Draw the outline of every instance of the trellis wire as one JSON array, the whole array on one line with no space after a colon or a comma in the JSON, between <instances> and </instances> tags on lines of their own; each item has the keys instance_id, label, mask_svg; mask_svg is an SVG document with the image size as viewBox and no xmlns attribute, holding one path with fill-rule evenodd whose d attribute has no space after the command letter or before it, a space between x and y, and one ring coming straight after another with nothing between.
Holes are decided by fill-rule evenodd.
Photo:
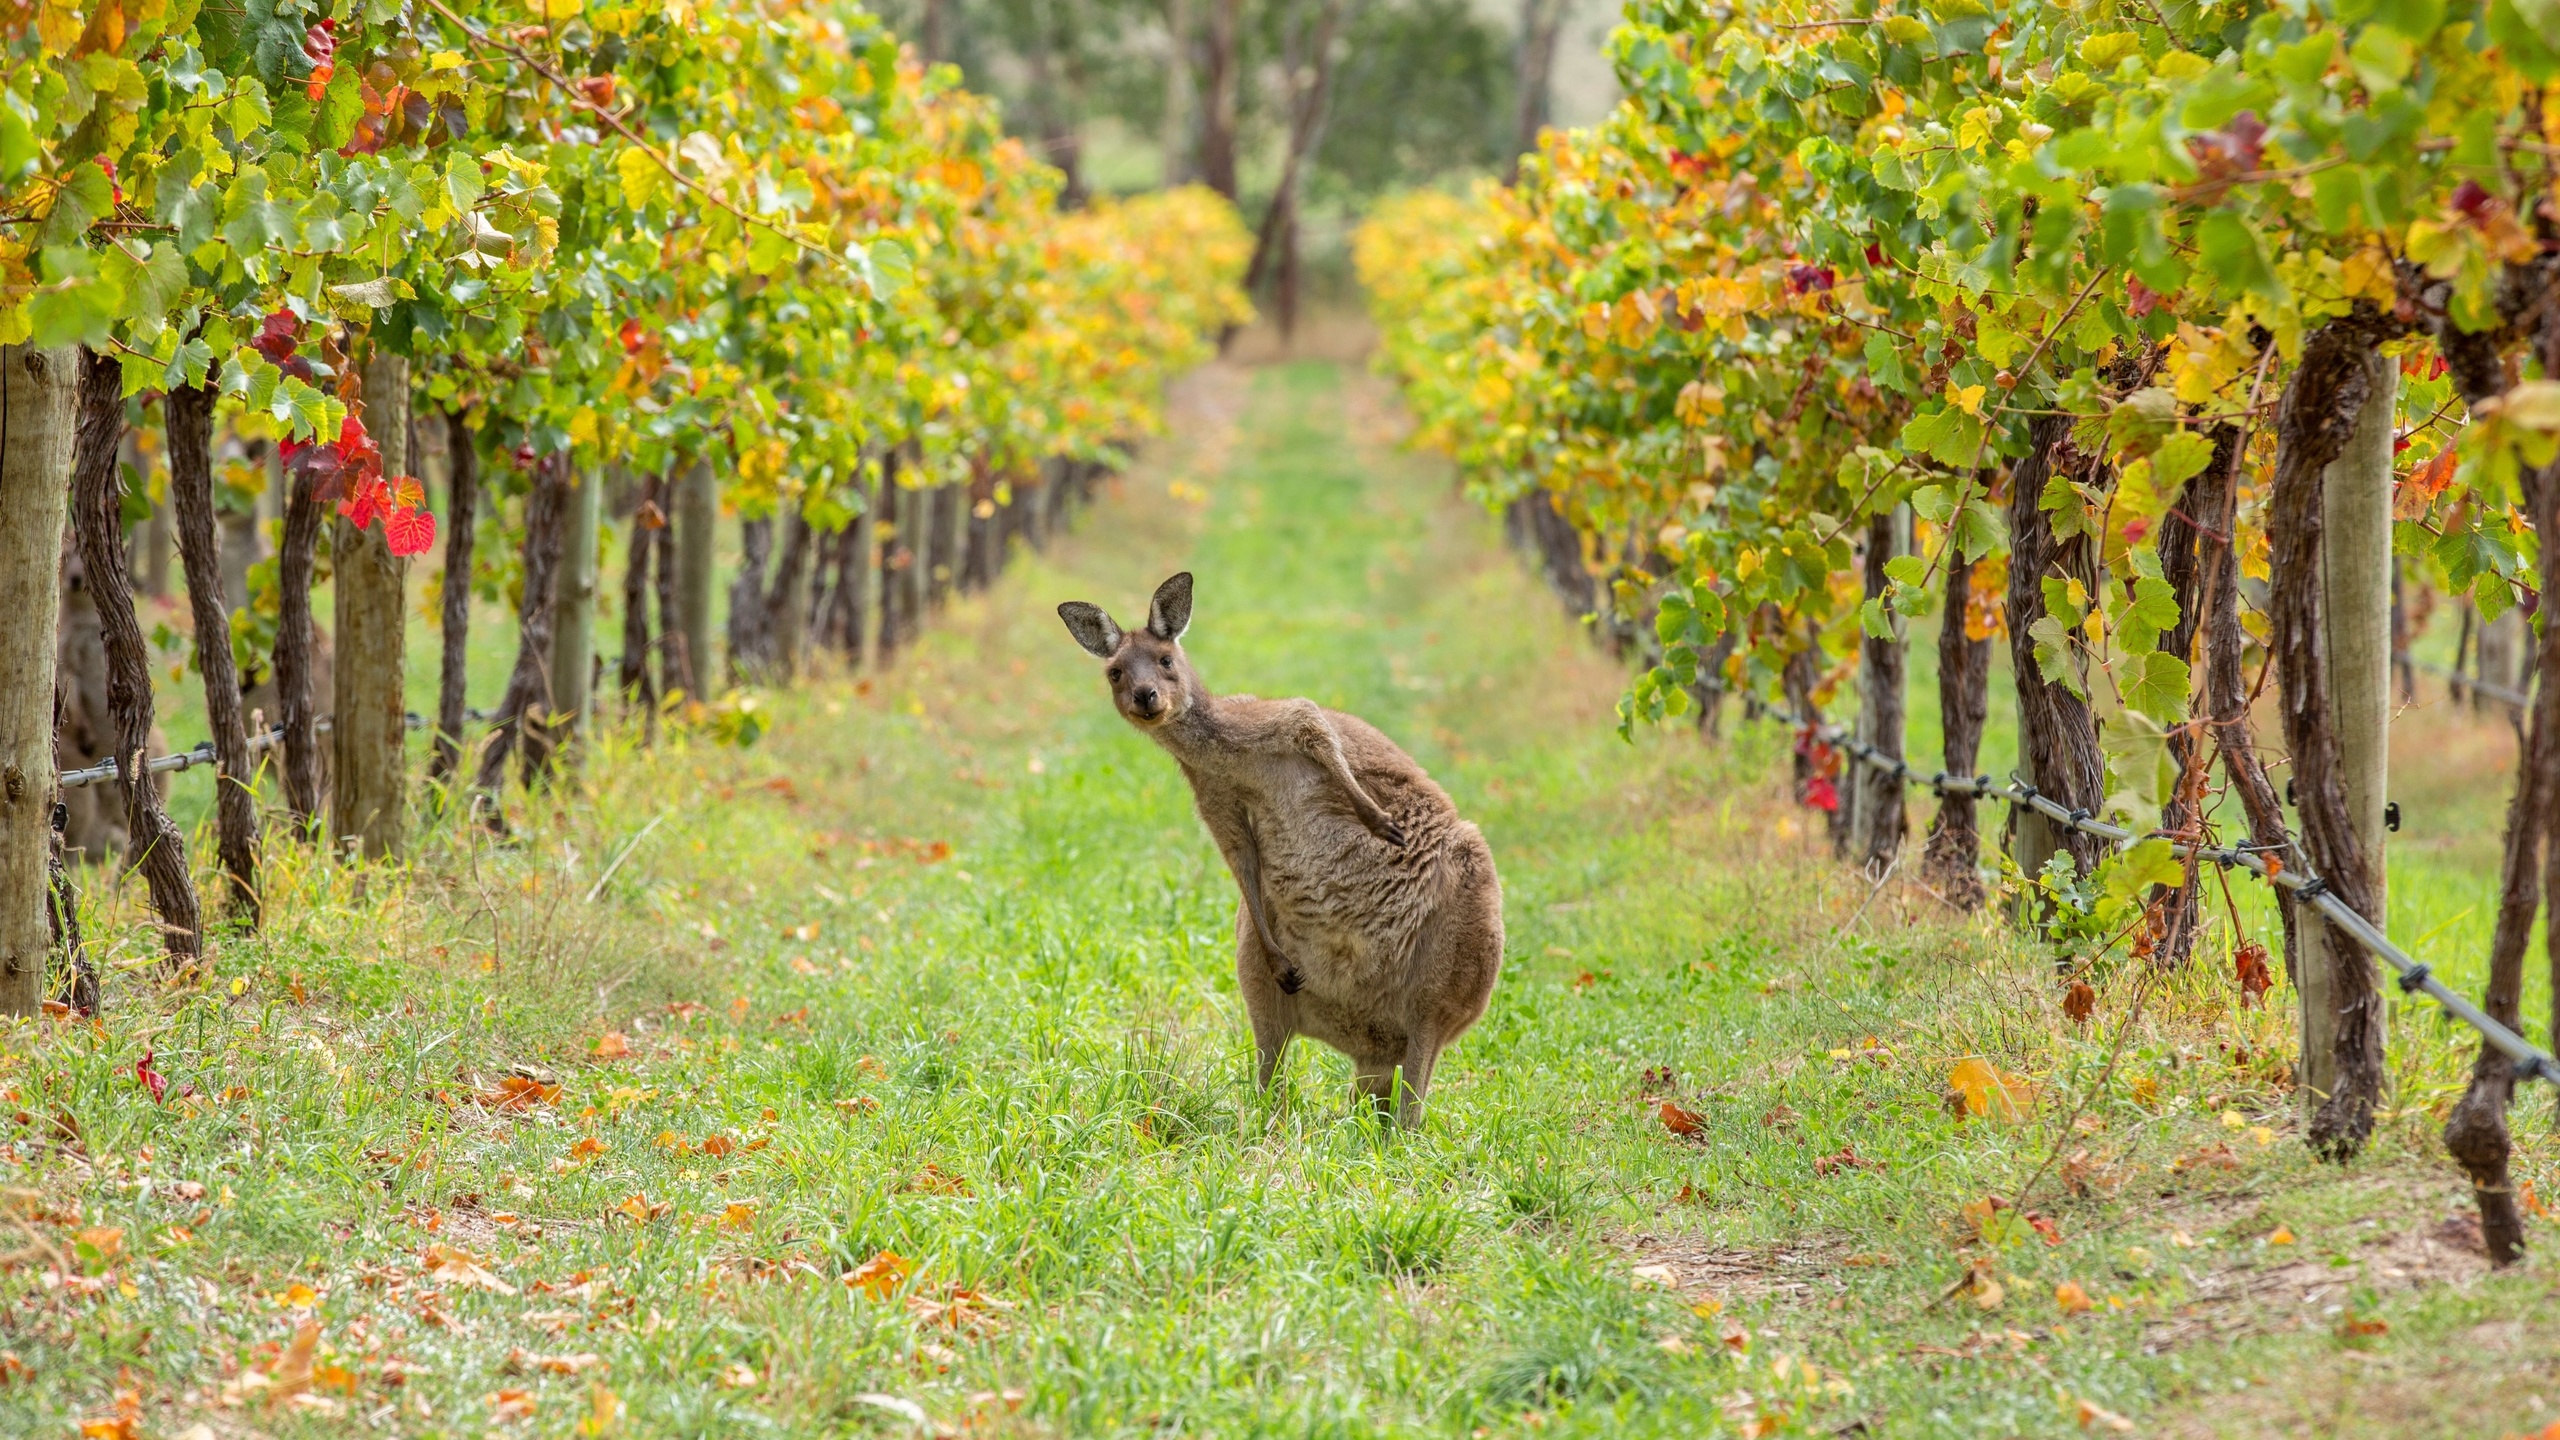
<instances>
[{"instance_id":1,"label":"trellis wire","mask_svg":"<svg viewBox=\"0 0 2560 1440\"><path fill-rule=\"evenodd\" d=\"M213 764L216 758L212 742L208 739L192 749L158 756L144 763L147 774L176 772ZM57 782L61 788L68 789L116 780L121 776L120 764L111 757L98 765L61 774ZM285 727L277 726L248 737L247 746L252 752L274 747L283 741ZM405 729L425 729L429 721L415 712L404 715ZM315 733L332 729L331 721L324 716L315 722ZM474 710L467 717L476 722L492 718L485 712Z\"/></svg>"},{"instance_id":2,"label":"trellis wire","mask_svg":"<svg viewBox=\"0 0 2560 1440\"><path fill-rule=\"evenodd\" d=\"M2501 684L2471 678L2450 667L2403 656L2403 662L2418 670L2432 674L2484 696L2522 709L2529 708L2532 702L2529 694Z\"/></svg>"},{"instance_id":3,"label":"trellis wire","mask_svg":"<svg viewBox=\"0 0 2560 1440\"><path fill-rule=\"evenodd\" d=\"M2404 994L2425 994L2443 1009L2476 1030L2514 1063L2518 1081L2541 1079L2560 1087L2560 1062L2436 979L2431 967L2402 951L2372 924L2338 898L2322 878L2287 867L2271 870L2250 847L2194 845L2161 834L2145 835L2095 819L2088 811L2065 807L2023 781L1996 782L1988 775L1961 777L1942 771L1923 778L1904 762L1830 724L1813 723L1812 735L1873 769L1892 775L1906 785L1924 785L1940 796L1963 795L2025 805L2060 826L2103 839L2120 848L2145 839L2168 839L2173 852L2253 874L2305 901L2392 967ZM1808 728L1804 719L1779 711L1800 728Z\"/></svg>"}]
</instances>

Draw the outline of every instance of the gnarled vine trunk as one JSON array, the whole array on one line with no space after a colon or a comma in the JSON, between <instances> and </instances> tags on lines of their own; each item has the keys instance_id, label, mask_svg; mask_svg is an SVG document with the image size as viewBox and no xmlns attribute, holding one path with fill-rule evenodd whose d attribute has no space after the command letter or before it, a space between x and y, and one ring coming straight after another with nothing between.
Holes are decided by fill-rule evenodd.
<instances>
[{"instance_id":1,"label":"gnarled vine trunk","mask_svg":"<svg viewBox=\"0 0 2560 1440\"><path fill-rule=\"evenodd\" d=\"M508 685L481 756L476 785L488 796L483 818L495 828L503 828L503 807L498 798L508 758L521 739L528 719L546 712L552 705L549 668L556 580L570 495L566 476L567 456L553 455L536 462L533 488L526 501L521 593L519 600L519 650ZM538 766L529 754L522 779L529 787L538 777Z\"/></svg>"},{"instance_id":2,"label":"gnarled vine trunk","mask_svg":"<svg viewBox=\"0 0 2560 1440\"><path fill-rule=\"evenodd\" d=\"M242 710L242 690L234 663L228 609L221 586L221 560L214 504L211 447L215 391L209 386L179 386L166 391L163 404L170 472L170 497L193 621L195 661L203 683L207 720L216 759L214 775L218 853L229 885L228 912L252 930L259 924L258 855L259 829L254 788L255 777Z\"/></svg>"},{"instance_id":3,"label":"gnarled vine trunk","mask_svg":"<svg viewBox=\"0 0 2560 1440\"><path fill-rule=\"evenodd\" d=\"M1972 569L1951 543L1943 562L1947 570L1941 626L1938 639L1939 701L1943 746L1942 768L1952 776L1972 776L1978 767L1980 741L1987 720L1991 638L1972 639L1967 632L1967 614L1972 604ZM1943 795L1923 848L1923 880L1958 910L1971 911L1982 905L1986 892L1979 874L1978 799L1968 793Z\"/></svg>"},{"instance_id":4,"label":"gnarled vine trunk","mask_svg":"<svg viewBox=\"0 0 2560 1440\"><path fill-rule=\"evenodd\" d=\"M447 784L458 771L467 712L467 655L479 481L476 439L465 412L458 407L445 413L447 467L447 527L441 598L441 640L438 715L429 774L432 780Z\"/></svg>"},{"instance_id":5,"label":"gnarled vine trunk","mask_svg":"<svg viewBox=\"0 0 2560 1440\"><path fill-rule=\"evenodd\" d=\"M117 736L116 758L129 835L128 865L143 872L169 960L189 965L202 953L201 912L190 874L183 837L163 809L158 790L146 769L155 717L149 651L133 607L122 523L121 443L126 425L120 365L115 358L84 350L80 353L77 418L72 462L73 510L84 567L100 619L109 670L109 704Z\"/></svg>"},{"instance_id":6,"label":"gnarled vine trunk","mask_svg":"<svg viewBox=\"0 0 2560 1440\"><path fill-rule=\"evenodd\" d=\"M1888 636L1867 635L1862 642L1860 737L1881 753L1900 758L1904 752L1907 635L1901 615L1887 611ZM1901 776L1872 766L1857 766L1851 776L1856 794L1854 849L1870 879L1881 879L1896 862L1908 828ZM1891 584L1885 566L1907 550L1903 516L1894 508L1869 518L1863 572L1865 593L1871 601L1880 601Z\"/></svg>"},{"instance_id":7,"label":"gnarled vine trunk","mask_svg":"<svg viewBox=\"0 0 2560 1440\"><path fill-rule=\"evenodd\" d=\"M2033 626L2048 615L2042 589L2044 579L2078 580L2094 598L2096 587L2094 556L2087 535L2057 541L2049 514L2040 504L2043 491L2059 466L2080 459L2069 447L2069 421L2061 417L2040 417L2031 425L2029 452L2013 473L2008 515L2012 545L2005 614L2020 707L2022 760L2029 784L2069 810L2093 815L2102 804L2104 764L2094 716L2083 693L2062 679L2047 679L2037 658ZM2081 874L2092 872L2102 855L2103 841L2078 831L2054 827L2053 846L2069 855ZM2022 835L2033 815L2022 807L2017 813ZM2029 854L2020 854L2021 867L2035 872Z\"/></svg>"}]
</instances>

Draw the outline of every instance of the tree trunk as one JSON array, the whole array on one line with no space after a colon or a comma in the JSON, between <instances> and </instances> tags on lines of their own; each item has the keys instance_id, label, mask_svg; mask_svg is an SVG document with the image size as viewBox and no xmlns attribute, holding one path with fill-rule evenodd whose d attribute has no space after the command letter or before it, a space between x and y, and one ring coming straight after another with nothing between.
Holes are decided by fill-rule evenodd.
<instances>
[{"instance_id":1,"label":"tree trunk","mask_svg":"<svg viewBox=\"0 0 2560 1440\"><path fill-rule=\"evenodd\" d=\"M785 536L772 587L766 605L765 627L773 682L785 685L793 683L800 672L809 605L810 573L818 538L797 501L788 501L782 521Z\"/></svg>"},{"instance_id":2,"label":"tree trunk","mask_svg":"<svg viewBox=\"0 0 2560 1440\"><path fill-rule=\"evenodd\" d=\"M1514 56L1515 102L1513 145L1506 180L1516 184L1521 159L1535 150L1539 134L1549 125L1551 114L1551 75L1561 27L1567 7L1563 0L1522 0Z\"/></svg>"},{"instance_id":3,"label":"tree trunk","mask_svg":"<svg viewBox=\"0 0 2560 1440\"><path fill-rule=\"evenodd\" d=\"M878 610L875 664L887 667L900 647L908 592L906 581L909 550L909 515L905 490L897 484L898 452L892 451L885 459L878 490L879 542L875 563L878 574Z\"/></svg>"},{"instance_id":4,"label":"tree trunk","mask_svg":"<svg viewBox=\"0 0 2560 1440\"><path fill-rule=\"evenodd\" d=\"M631 521L623 593L623 640L617 679L626 703L641 716L644 739L654 739L657 690L651 663L650 580L653 556L661 555L665 529L662 502L664 477L652 474L644 478L641 501Z\"/></svg>"},{"instance_id":5,"label":"tree trunk","mask_svg":"<svg viewBox=\"0 0 2560 1440\"><path fill-rule=\"evenodd\" d=\"M2451 664L2448 685L2449 699L2458 707L2466 698L2465 674L2472 657L2476 615L2476 609L2467 594L2459 600L2459 624L2456 651Z\"/></svg>"},{"instance_id":6,"label":"tree trunk","mask_svg":"<svg viewBox=\"0 0 2560 1440\"><path fill-rule=\"evenodd\" d=\"M2350 771L2348 730L2362 725L2370 696L2362 690L2339 693L2325 574L2329 546L2326 492L2331 464L2354 452L2343 480L2371 483L2373 437L2380 437L2382 484L2388 486L2390 417L2368 413L2368 405L2387 406L2394 373L2374 349L2389 333L2387 323L2352 315L2331 321L2311 336L2281 400L2269 523L2272 640L2305 859L2340 901L2379 927L2384 918L2377 852L2365 842L2361 820L2373 774ZM2371 960L2347 933L2324 919L2304 927L2298 989L2302 993L2306 1031L2301 1088L2316 1107L2307 1136L2315 1152L2334 1161L2354 1156L2370 1134L2383 1083L2383 1006ZM2361 687L2365 652L2388 637L2364 637L2348 661ZM2356 624L2361 612L2341 616L2341 626Z\"/></svg>"},{"instance_id":7,"label":"tree trunk","mask_svg":"<svg viewBox=\"0 0 2560 1440\"><path fill-rule=\"evenodd\" d=\"M331 829L335 845L369 859L399 856L405 850L407 822L405 786L405 560L392 556L380 526L358 530L341 515L333 524L335 679ZM367 432L379 447L385 476L406 475L410 366L405 358L377 350L363 364L362 379Z\"/></svg>"},{"instance_id":8,"label":"tree trunk","mask_svg":"<svg viewBox=\"0 0 2560 1440\"><path fill-rule=\"evenodd\" d=\"M109 704L118 740L115 756L126 810L129 867L141 869L160 922L164 946L171 960L189 965L202 953L201 913L189 870L183 837L163 809L156 784L146 768L154 722L149 650L133 608L121 515L122 487L119 450L125 425L121 367L115 357L80 351L78 405L72 464L73 509L87 581L99 615L109 668Z\"/></svg>"},{"instance_id":9,"label":"tree trunk","mask_svg":"<svg viewBox=\"0 0 2560 1440\"><path fill-rule=\"evenodd\" d=\"M2213 429L2214 450L2203 471L2188 481L2178 500L2160 520L2158 549L2164 578L2172 587L2179 612L2177 622L2161 635L2157 650L2186 664L2194 664L2196 641L2214 599L2204 591L2207 581L2199 517L2213 513L2210 503L2227 483L2241 439L2235 426L2221 425ZM2167 833L2200 842L2211 710L2209 696L2192 699L2188 723L2168 732L2168 747L2181 777L2162 809L2161 829ZM2190 958L2201 911L2196 861L2188 859L2182 885L2152 887L2146 909L2157 920L2150 953L2153 964L2169 969L2182 968Z\"/></svg>"},{"instance_id":10,"label":"tree trunk","mask_svg":"<svg viewBox=\"0 0 2560 1440\"><path fill-rule=\"evenodd\" d=\"M2543 873L2560 851L2550 818L2560 807L2560 688L2546 683L2536 698L2535 713L2519 757L2516 784L2507 820L2500 892L2482 1008L2494 1019L2522 1033L2521 1007L2524 961L2537 911L2546 891L2559 896L2560 874ZM2526 1237L2509 1170L2512 1148L2507 1121L2515 1077L2508 1057L2483 1040L2467 1090L2448 1119L2443 1136L2449 1152L2469 1173L2481 1215L2483 1238L2492 1261L2503 1266L2523 1256ZM2530 497L2538 535L2560 535L2560 465L2543 469ZM2560 627L2546 620L2541 638L2545 665L2560 664ZM2551 942L2552 975L2560 979L2560 939Z\"/></svg>"},{"instance_id":11,"label":"tree trunk","mask_svg":"<svg viewBox=\"0 0 2560 1440\"><path fill-rule=\"evenodd\" d=\"M142 593L154 599L165 599L169 592L169 579L174 540L172 502L166 497L154 505L142 539L142 562L144 571Z\"/></svg>"},{"instance_id":12,"label":"tree trunk","mask_svg":"<svg viewBox=\"0 0 2560 1440\"><path fill-rule=\"evenodd\" d=\"M2068 421L2044 416L2031 426L2029 452L2013 472L2008 517L2013 545L2005 607L2021 716L2021 758L2030 784L2066 809L2093 815L2103 802L2103 761L2095 720L2086 700L2061 681L2044 679L2030 627L2048 615L2040 583L2046 578L2078 579L2095 600L2098 585L2088 536L2057 542L2040 496L2068 444ZM2102 856L2105 842L2081 832L2055 826L2051 844L2071 857L2080 874L2090 874ZM2027 822L2044 819L2022 809L2018 817L2021 837L2034 844Z\"/></svg>"},{"instance_id":13,"label":"tree trunk","mask_svg":"<svg viewBox=\"0 0 2560 1440\"><path fill-rule=\"evenodd\" d=\"M965 494L963 487L945 483L932 491L930 546L930 605L938 610L947 603L954 589L959 567Z\"/></svg>"},{"instance_id":14,"label":"tree trunk","mask_svg":"<svg viewBox=\"0 0 2560 1440\"><path fill-rule=\"evenodd\" d=\"M564 503L562 554L555 580L548 706L532 735L526 755L537 771L548 776L562 752L583 732L591 715L595 655L594 625L600 561L599 546L604 478L601 473L579 475L566 455L560 462L569 490Z\"/></svg>"},{"instance_id":15,"label":"tree trunk","mask_svg":"<svg viewBox=\"0 0 2560 1440\"><path fill-rule=\"evenodd\" d=\"M2189 485L2188 511L2196 520L2197 586L2201 595L2205 670L2204 699L2207 728L2225 769L2229 789L2241 802L2253 849L2291 864L2294 856L2279 798L2258 754L2250 722L2250 693L2245 661L2247 639L2240 617L2240 575L2234 541L2237 522L2237 472L2246 457L2236 453L2225 464L2218 458ZM2299 988L2297 908L2290 892L2277 887L2282 962L2289 981Z\"/></svg>"},{"instance_id":16,"label":"tree trunk","mask_svg":"<svg viewBox=\"0 0 2560 1440\"><path fill-rule=\"evenodd\" d=\"M922 0L918 37L919 57L929 66L951 59L951 38L949 32L950 0Z\"/></svg>"},{"instance_id":17,"label":"tree trunk","mask_svg":"<svg viewBox=\"0 0 2560 1440\"><path fill-rule=\"evenodd\" d=\"M827 627L831 642L838 648L848 666L858 668L865 662L873 576L876 571L875 540L877 495L866 487L862 506L838 539L837 580L829 596Z\"/></svg>"},{"instance_id":18,"label":"tree trunk","mask_svg":"<svg viewBox=\"0 0 2560 1440\"><path fill-rule=\"evenodd\" d=\"M180 386L165 392L163 408L170 473L170 504L174 510L193 623L195 661L203 683L207 721L216 758L214 782L219 857L229 885L228 910L232 917L254 931L261 919L257 872L259 835L253 764L242 709L242 690L234 662L228 611L220 590L220 553L214 505L211 447L215 391L210 387Z\"/></svg>"},{"instance_id":19,"label":"tree trunk","mask_svg":"<svg viewBox=\"0 0 2560 1440\"><path fill-rule=\"evenodd\" d=\"M1976 773L1981 738L1987 719L1991 639L1974 640L1967 635L1967 613L1971 604L1972 570L1950 540L1943 562L1947 570L1945 601L1938 642L1939 702L1943 743L1942 768L1951 776L1970 777ZM1978 800L1973 795L1943 795L1924 846L1923 879L1955 908L1970 912L1982 905L1986 892L1979 874Z\"/></svg>"},{"instance_id":20,"label":"tree trunk","mask_svg":"<svg viewBox=\"0 0 2560 1440\"><path fill-rule=\"evenodd\" d=\"M918 487L903 491L903 508L909 524L902 528L908 536L908 563L903 576L907 592L904 616L907 642L911 645L920 639L931 609L934 596L933 571L935 500L938 487Z\"/></svg>"},{"instance_id":21,"label":"tree trunk","mask_svg":"<svg viewBox=\"0 0 2560 1440\"><path fill-rule=\"evenodd\" d=\"M1888 610L1887 622L1892 634L1880 638L1870 634L1862 641L1860 738L1883 754L1904 759L1905 732L1907 635L1903 617ZM1854 773L1858 795L1853 846L1868 877L1881 880L1897 862L1908 824L1901 776L1869 766L1858 766ZM1891 560L1908 551L1907 513L1896 507L1869 517L1863 579L1868 599L1879 600L1891 584L1885 568Z\"/></svg>"},{"instance_id":22,"label":"tree trunk","mask_svg":"<svg viewBox=\"0 0 2560 1440\"><path fill-rule=\"evenodd\" d=\"M536 462L533 488L526 501L521 593L519 597L519 649L509 682L482 754L476 784L489 798L485 816L494 827L503 828L503 806L499 796L509 755L524 734L528 717L538 717L552 708L550 668L555 592L570 502L566 455L552 455ZM538 776L530 745L522 779L529 787Z\"/></svg>"},{"instance_id":23,"label":"tree trunk","mask_svg":"<svg viewBox=\"0 0 2560 1440\"><path fill-rule=\"evenodd\" d=\"M1199 182L1231 201L1237 200L1237 127L1238 121L1241 0L1207 0L1207 24L1203 40L1202 97L1197 164Z\"/></svg>"},{"instance_id":24,"label":"tree trunk","mask_svg":"<svg viewBox=\"0 0 2560 1440\"><path fill-rule=\"evenodd\" d=\"M463 734L467 723L468 645L478 491L478 457L476 438L463 409L457 407L445 413L448 509L441 597L441 645L438 717L429 777L434 781L449 784L459 767Z\"/></svg>"},{"instance_id":25,"label":"tree trunk","mask_svg":"<svg viewBox=\"0 0 2560 1440\"><path fill-rule=\"evenodd\" d=\"M670 689L681 688L688 698L700 700L712 670L712 616L718 496L716 475L708 458L699 458L687 468L677 486L676 569L681 646L669 678Z\"/></svg>"},{"instance_id":26,"label":"tree trunk","mask_svg":"<svg viewBox=\"0 0 2560 1440\"><path fill-rule=\"evenodd\" d=\"M318 840L323 775L317 729L314 622L311 601L317 541L326 510L316 497L314 479L308 471L297 469L291 476L279 554L280 611L274 665L282 727L283 784L295 836L308 844Z\"/></svg>"},{"instance_id":27,"label":"tree trunk","mask_svg":"<svg viewBox=\"0 0 2560 1440\"><path fill-rule=\"evenodd\" d=\"M1260 225L1242 286L1248 297L1259 295L1273 265L1280 260L1285 232L1294 222L1301 177L1321 134L1329 99L1335 37L1345 0L1323 0L1306 53L1288 56L1284 68L1290 77L1289 126L1281 174Z\"/></svg>"},{"instance_id":28,"label":"tree trunk","mask_svg":"<svg viewBox=\"0 0 2560 1440\"><path fill-rule=\"evenodd\" d=\"M755 683L765 678L770 659L764 622L767 617L765 598L765 571L771 555L773 523L771 517L754 517L741 521L741 564L730 586L728 625L728 678L732 687Z\"/></svg>"},{"instance_id":29,"label":"tree trunk","mask_svg":"<svg viewBox=\"0 0 2560 1440\"><path fill-rule=\"evenodd\" d=\"M1164 160L1162 184L1169 189L1195 179L1196 169L1192 152L1195 101L1193 66L1193 27L1190 0L1166 0L1165 23L1171 51L1165 68L1166 86L1159 140Z\"/></svg>"},{"instance_id":30,"label":"tree trunk","mask_svg":"<svg viewBox=\"0 0 2560 1440\"><path fill-rule=\"evenodd\" d=\"M0 628L0 1015L33 1015L40 1010L52 933L48 858L56 853L50 818L57 791L53 735L61 561L72 465L78 386L78 352L71 348L0 347L0 613L12 618Z\"/></svg>"}]
</instances>

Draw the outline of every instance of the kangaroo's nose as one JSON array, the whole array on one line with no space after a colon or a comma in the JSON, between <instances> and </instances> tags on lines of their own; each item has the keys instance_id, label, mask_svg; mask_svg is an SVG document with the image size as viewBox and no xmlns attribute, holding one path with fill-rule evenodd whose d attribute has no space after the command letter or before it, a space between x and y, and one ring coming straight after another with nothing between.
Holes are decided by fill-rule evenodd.
<instances>
[{"instance_id":1,"label":"kangaroo's nose","mask_svg":"<svg viewBox=\"0 0 2560 1440\"><path fill-rule=\"evenodd\" d=\"M1148 686L1136 690L1133 697L1137 705L1142 711L1151 712L1158 708L1161 693L1154 687Z\"/></svg>"}]
</instances>

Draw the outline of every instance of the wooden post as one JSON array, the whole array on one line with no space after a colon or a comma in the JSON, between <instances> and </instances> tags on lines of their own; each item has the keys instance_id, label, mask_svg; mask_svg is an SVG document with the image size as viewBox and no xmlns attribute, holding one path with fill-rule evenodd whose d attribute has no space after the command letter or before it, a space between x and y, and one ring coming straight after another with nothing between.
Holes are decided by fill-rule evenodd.
<instances>
[{"instance_id":1,"label":"wooden post","mask_svg":"<svg viewBox=\"0 0 2560 1440\"><path fill-rule=\"evenodd\" d=\"M61 556L72 462L78 352L70 347L0 346L0 537L0 614L11 618L0 626L0 1014L33 1015L40 1009L52 929L48 916L48 857L51 852L50 816L56 793L53 726Z\"/></svg>"},{"instance_id":2,"label":"wooden post","mask_svg":"<svg viewBox=\"0 0 2560 1440\"><path fill-rule=\"evenodd\" d=\"M2347 817L2371 872L2372 908L2360 911L2379 929L2387 929L2384 811L2387 800L2387 740L2390 700L2390 563L2394 420L2398 370L2392 361L2375 353L2363 360L2369 372L2365 400L2343 449L2325 471L2321 494L2320 581L2322 593L2323 659ZM2311 1111L2336 1089L2339 994L2372 992L2376 962L2357 945L2336 945L2328 925L2305 926L2298 986L2301 1037L2299 1089ZM2383 1050L2385 1010L2373 1005L2371 1047L2377 1065ZM2366 972L2360 984L2340 977L2348 966Z\"/></svg>"},{"instance_id":3,"label":"wooden post","mask_svg":"<svg viewBox=\"0 0 2560 1440\"><path fill-rule=\"evenodd\" d=\"M550 659L549 714L544 717L546 747L555 754L585 729L592 709L595 604L598 582L603 474L580 475L565 455L561 460L568 484L559 570L555 586L555 611Z\"/></svg>"},{"instance_id":4,"label":"wooden post","mask_svg":"<svg viewBox=\"0 0 2560 1440\"><path fill-rule=\"evenodd\" d=\"M682 688L690 699L702 699L713 671L712 626L715 534L718 516L717 477L708 458L697 458L677 483L676 550L676 580L683 653ZM670 687L677 685L676 677L670 676Z\"/></svg>"},{"instance_id":5,"label":"wooden post","mask_svg":"<svg viewBox=\"0 0 2560 1440\"><path fill-rule=\"evenodd\" d=\"M805 516L800 499L786 498L780 523L785 531L781 552L768 598L765 628L772 682L786 686L795 681L801 668L814 570L822 541Z\"/></svg>"},{"instance_id":6,"label":"wooden post","mask_svg":"<svg viewBox=\"0 0 2560 1440\"><path fill-rule=\"evenodd\" d=\"M407 822L405 783L405 560L392 555L379 525L359 530L341 516L332 521L335 637L332 750L331 833L339 849L370 859L400 856L405 849ZM409 360L376 348L361 366L366 431L380 450L385 477L408 474Z\"/></svg>"}]
</instances>

